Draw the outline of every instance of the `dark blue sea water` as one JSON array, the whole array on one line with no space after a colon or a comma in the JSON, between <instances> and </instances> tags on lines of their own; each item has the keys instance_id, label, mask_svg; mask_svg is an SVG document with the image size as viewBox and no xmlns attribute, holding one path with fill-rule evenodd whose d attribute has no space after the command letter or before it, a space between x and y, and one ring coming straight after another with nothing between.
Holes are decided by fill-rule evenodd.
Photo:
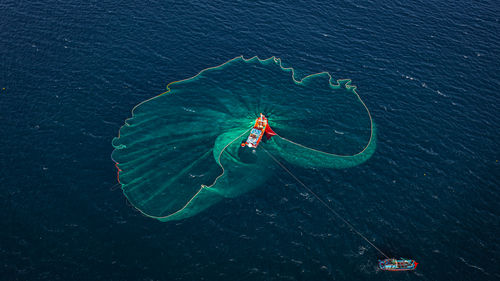
<instances>
[{"instance_id":1,"label":"dark blue sea water","mask_svg":"<svg viewBox=\"0 0 500 281\"><path fill-rule=\"evenodd\" d=\"M0 280L500 280L500 156L498 145L500 134L499 96L500 80L500 5L495 1L227 1L0 1ZM351 78L371 111L378 128L378 146L375 155L362 166L341 170L315 170L290 167L301 179L379 247L391 255L415 258L420 264L416 272L393 273L379 271L375 266L380 255L283 172L249 194L220 203L195 217L167 224L142 216L129 205L116 185L116 171L110 158L112 140L135 104L163 92L169 82L190 77L206 67L217 65L238 55L268 57L275 55L304 74L327 70L336 78Z\"/></svg>"}]
</instances>

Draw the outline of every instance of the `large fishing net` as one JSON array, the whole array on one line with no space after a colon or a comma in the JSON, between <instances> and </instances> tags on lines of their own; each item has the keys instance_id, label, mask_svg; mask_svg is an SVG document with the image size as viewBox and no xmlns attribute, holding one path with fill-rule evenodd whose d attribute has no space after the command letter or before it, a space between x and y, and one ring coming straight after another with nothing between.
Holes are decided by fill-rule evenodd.
<instances>
[{"instance_id":1,"label":"large fishing net","mask_svg":"<svg viewBox=\"0 0 500 281\"><path fill-rule=\"evenodd\" d=\"M118 138L113 139L114 150L112 156L118 169L118 177L125 195L134 207L147 216L164 221L180 219L195 215L225 198L233 198L260 186L274 173L275 164L270 160L269 153L291 164L308 168L343 168L355 166L367 160L375 151L375 127L369 111L348 80L333 81L328 72L305 76L299 81L291 68L284 67L280 59L274 57L264 60L238 57L218 66L204 70L194 77L169 84L167 92L145 101L133 108L132 115L120 129ZM257 147L254 161L247 162L240 158L239 151L241 142L248 137L249 132L261 112L267 117L270 125L277 135Z\"/></svg>"}]
</instances>

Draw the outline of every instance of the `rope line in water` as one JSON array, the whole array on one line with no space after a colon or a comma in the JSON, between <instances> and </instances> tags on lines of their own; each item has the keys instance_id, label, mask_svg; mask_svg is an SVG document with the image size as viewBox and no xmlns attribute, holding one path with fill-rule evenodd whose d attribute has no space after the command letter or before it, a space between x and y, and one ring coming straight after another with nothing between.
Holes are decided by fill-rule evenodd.
<instances>
[{"instance_id":1,"label":"rope line in water","mask_svg":"<svg viewBox=\"0 0 500 281\"><path fill-rule=\"evenodd\" d=\"M339 214L324 201L315 193L308 187L299 179L285 166L270 153L264 148L263 147L264 150L270 157L272 159L284 170L291 176L310 193L320 202L335 215L339 218L347 225L351 228L352 232L353 231L361 237L375 249L384 256L388 259L390 258L382 251L377 247L370 241L351 224Z\"/></svg>"}]
</instances>

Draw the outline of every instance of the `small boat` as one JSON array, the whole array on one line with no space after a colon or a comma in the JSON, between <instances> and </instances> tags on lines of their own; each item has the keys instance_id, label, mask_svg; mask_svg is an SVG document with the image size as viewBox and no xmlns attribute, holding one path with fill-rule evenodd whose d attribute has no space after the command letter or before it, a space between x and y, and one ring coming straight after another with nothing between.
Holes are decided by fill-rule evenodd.
<instances>
[{"instance_id":1,"label":"small boat","mask_svg":"<svg viewBox=\"0 0 500 281\"><path fill-rule=\"evenodd\" d=\"M265 135L267 139L276 134L269 126L268 123L268 119L261 113L259 118L256 119L254 127L251 129L250 134L247 139L247 140L241 143L241 147L244 147L257 148L263 137Z\"/></svg>"},{"instance_id":2,"label":"small boat","mask_svg":"<svg viewBox=\"0 0 500 281\"><path fill-rule=\"evenodd\" d=\"M379 267L381 270L392 271L406 271L415 270L418 264L416 261L407 259L399 258L401 259L391 259L379 260Z\"/></svg>"}]
</instances>

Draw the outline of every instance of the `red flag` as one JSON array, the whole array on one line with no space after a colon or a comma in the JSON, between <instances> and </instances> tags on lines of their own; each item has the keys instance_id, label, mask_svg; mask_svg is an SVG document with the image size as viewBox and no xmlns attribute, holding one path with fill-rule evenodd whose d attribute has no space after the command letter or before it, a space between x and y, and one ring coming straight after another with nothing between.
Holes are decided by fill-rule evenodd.
<instances>
[{"instance_id":1,"label":"red flag","mask_svg":"<svg viewBox=\"0 0 500 281\"><path fill-rule=\"evenodd\" d=\"M272 136L278 135L271 129L271 127L269 125L267 125L265 131L265 135L268 141Z\"/></svg>"}]
</instances>

